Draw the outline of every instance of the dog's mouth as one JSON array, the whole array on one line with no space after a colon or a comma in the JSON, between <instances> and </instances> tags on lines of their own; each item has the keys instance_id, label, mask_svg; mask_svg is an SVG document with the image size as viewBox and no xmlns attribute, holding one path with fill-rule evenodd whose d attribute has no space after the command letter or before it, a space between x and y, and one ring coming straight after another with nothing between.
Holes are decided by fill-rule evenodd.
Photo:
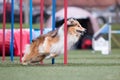
<instances>
[{"instance_id":1,"label":"dog's mouth","mask_svg":"<svg viewBox=\"0 0 120 80\"><path fill-rule=\"evenodd\" d=\"M76 32L81 33L79 34L83 35L87 32L86 31L76 30Z\"/></svg>"}]
</instances>

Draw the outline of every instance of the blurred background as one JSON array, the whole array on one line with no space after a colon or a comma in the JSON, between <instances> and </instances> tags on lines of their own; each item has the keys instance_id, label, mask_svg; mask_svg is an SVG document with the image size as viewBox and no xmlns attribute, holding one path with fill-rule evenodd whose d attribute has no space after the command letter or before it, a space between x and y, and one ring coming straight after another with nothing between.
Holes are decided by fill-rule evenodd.
<instances>
[{"instance_id":1,"label":"blurred background","mask_svg":"<svg viewBox=\"0 0 120 80\"><path fill-rule=\"evenodd\" d=\"M76 45L76 48L79 49L92 49L92 40L93 34L99 30L106 22L107 24L110 16L111 18L112 30L120 30L120 0L103 0L105 1L97 0L69 0L68 3L68 18L73 17L77 19L81 24L81 25L87 29L86 37L84 37L81 39L79 41ZM40 13L41 15L40 6L40 1L42 0L33 0L32 6L33 5L32 11L32 15L33 29L39 29L40 25ZM44 27L46 28L50 28L51 26L52 18L51 20L52 12L52 0L44 0ZM64 21L64 0L56 0L56 12L55 16L56 20L56 28L60 26ZM23 28L29 28L29 11L30 9L29 4L29 0L23 0ZM20 28L19 27L20 18L20 5L19 0L15 0L14 3L14 20L15 24L14 24L16 29ZM6 28L10 29L11 17L11 0L6 0L7 3L6 8L6 23L7 21ZM120 38L120 34L112 34L112 48L120 48L120 44L119 42ZM2 29L3 15L3 0L0 0L0 29ZM2 46L2 42L0 42L1 44ZM84 45L88 44L87 45L87 46Z\"/></svg>"},{"instance_id":2,"label":"blurred background","mask_svg":"<svg viewBox=\"0 0 120 80\"><path fill-rule=\"evenodd\" d=\"M93 16L97 18L99 24L102 24L106 23L108 19L107 20L108 16L112 16L112 23L120 23L120 0L103 0L105 1L97 0L71 0L69 1L68 2L68 6L72 6L82 8L90 12ZM33 0L33 23L39 23L40 11L40 0ZM52 0L45 0L44 3L44 20L47 21L47 19L48 19L52 12ZM15 12L14 10L15 14L14 12L15 18L15 22L19 22L19 0L15 0L14 3L14 8ZM25 13L29 13L29 0L23 0L23 12L24 16L23 14L24 19L23 17L24 20L23 20L25 23ZM56 4L56 11L58 11L63 8L64 4L64 0L55 0L57 1ZM7 16L9 17L11 12L11 0L6 0L7 4L7 10L6 8L7 13ZM2 22L3 6L3 0L0 0L0 22ZM9 18L7 18L7 22L10 22L10 18ZM27 19L26 22L27 24Z\"/></svg>"}]
</instances>

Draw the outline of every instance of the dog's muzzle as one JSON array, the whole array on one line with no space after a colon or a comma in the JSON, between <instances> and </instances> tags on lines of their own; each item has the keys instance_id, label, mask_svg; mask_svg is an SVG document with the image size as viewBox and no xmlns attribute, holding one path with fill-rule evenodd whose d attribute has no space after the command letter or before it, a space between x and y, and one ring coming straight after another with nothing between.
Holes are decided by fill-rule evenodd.
<instances>
[{"instance_id":1,"label":"dog's muzzle","mask_svg":"<svg viewBox=\"0 0 120 80\"><path fill-rule=\"evenodd\" d=\"M82 34L80 35L84 35L86 32L86 30L83 31L79 30L75 30L80 33Z\"/></svg>"}]
</instances>

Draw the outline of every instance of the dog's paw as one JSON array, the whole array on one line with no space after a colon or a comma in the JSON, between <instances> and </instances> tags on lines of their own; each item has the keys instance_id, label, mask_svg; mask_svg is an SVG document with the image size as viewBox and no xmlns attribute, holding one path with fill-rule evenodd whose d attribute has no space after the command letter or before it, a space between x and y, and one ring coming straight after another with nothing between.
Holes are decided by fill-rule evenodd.
<instances>
[{"instance_id":1,"label":"dog's paw","mask_svg":"<svg viewBox=\"0 0 120 80\"><path fill-rule=\"evenodd\" d=\"M20 64L24 65L28 65L28 63L27 62L23 62Z\"/></svg>"}]
</instances>

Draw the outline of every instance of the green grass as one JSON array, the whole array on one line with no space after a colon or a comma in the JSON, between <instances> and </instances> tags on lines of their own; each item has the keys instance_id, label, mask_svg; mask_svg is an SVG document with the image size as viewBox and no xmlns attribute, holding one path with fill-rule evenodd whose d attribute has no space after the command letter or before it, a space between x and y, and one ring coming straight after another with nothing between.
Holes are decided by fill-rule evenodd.
<instances>
[{"instance_id":1,"label":"green grass","mask_svg":"<svg viewBox=\"0 0 120 80\"><path fill-rule=\"evenodd\" d=\"M33 27L35 29L39 29L40 28L40 24L33 24L32 28ZM20 24L19 23L15 23L14 26L15 29L19 29L20 28ZM8 23L6 25L6 29L10 29L11 25L12 24ZM23 24L22 27L25 28L29 28L29 24ZM0 24L0 28L1 30L3 25L1 24Z\"/></svg>"},{"instance_id":2,"label":"green grass","mask_svg":"<svg viewBox=\"0 0 120 80\"><path fill-rule=\"evenodd\" d=\"M63 55L60 56L56 58L56 62L53 66L51 63L51 60L44 60L44 64L32 65L24 66L19 63L19 58L17 57L16 56L14 62L10 62L9 57L7 57L5 62L0 62L0 80L120 80L120 50L118 49L114 49L111 54L107 55L103 55L99 52L93 52L89 50L80 50L70 51L68 57L68 64L66 65L63 64Z\"/></svg>"},{"instance_id":3,"label":"green grass","mask_svg":"<svg viewBox=\"0 0 120 80\"><path fill-rule=\"evenodd\" d=\"M120 30L120 24L112 24L112 30ZM41 24L33 24L33 28L34 28L37 29L35 28L39 29L40 25ZM14 28L20 28L20 24L19 23L15 23L14 26ZM29 28L29 24L23 24L23 28ZM11 24L9 23L8 24L7 22L6 27L8 30L11 26ZM0 29L2 29L3 24L0 24Z\"/></svg>"},{"instance_id":4,"label":"green grass","mask_svg":"<svg viewBox=\"0 0 120 80\"><path fill-rule=\"evenodd\" d=\"M120 30L120 24L112 24L112 30Z\"/></svg>"},{"instance_id":5,"label":"green grass","mask_svg":"<svg viewBox=\"0 0 120 80\"><path fill-rule=\"evenodd\" d=\"M120 38L120 34L112 34L112 48L120 48L120 43L119 42ZM120 24L113 24L112 26L112 30L120 30Z\"/></svg>"}]
</instances>

